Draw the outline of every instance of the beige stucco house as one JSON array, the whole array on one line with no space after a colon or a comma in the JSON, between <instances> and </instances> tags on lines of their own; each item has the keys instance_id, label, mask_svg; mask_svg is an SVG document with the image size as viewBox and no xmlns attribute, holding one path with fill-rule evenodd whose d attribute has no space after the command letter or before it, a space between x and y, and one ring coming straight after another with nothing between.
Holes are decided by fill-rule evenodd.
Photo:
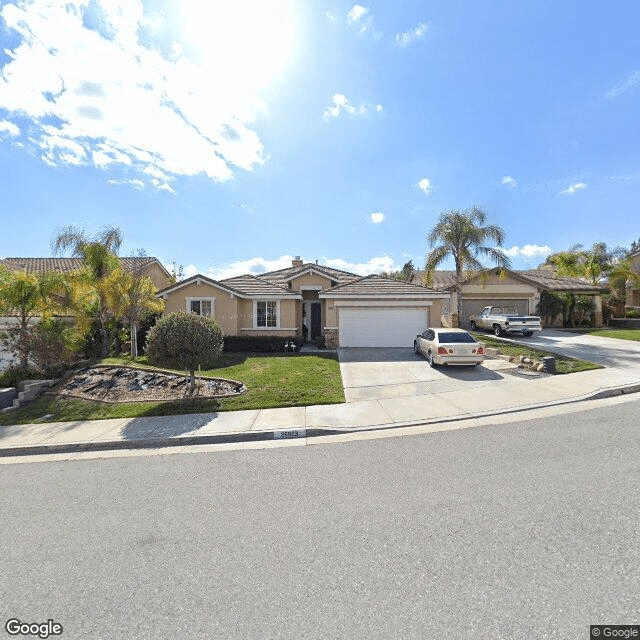
<instances>
[{"instance_id":1,"label":"beige stucco house","mask_svg":"<svg viewBox=\"0 0 640 640\"><path fill-rule=\"evenodd\" d=\"M291 267L258 275L245 275L216 281L200 273L161 290L156 294L165 301L165 313L181 310L215 317L226 335L277 335L285 337L305 337L310 340L323 337L327 347L347 346L372 347L412 346L415 335L429 326L441 326L442 306L450 299L447 292L435 291L420 285L400 282L378 275L362 276L295 258Z\"/></svg>"},{"instance_id":2,"label":"beige stucco house","mask_svg":"<svg viewBox=\"0 0 640 640\"><path fill-rule=\"evenodd\" d=\"M537 314L541 294L545 291L567 292L577 295L587 295L593 297L596 308L596 324L602 325L602 303L601 294L608 290L603 287L597 286L576 278L559 278L550 270L539 269L531 270L503 270L499 268L492 268L465 278L462 285L462 305L460 326L467 326L466 322L470 315L480 313L485 306L506 306L515 307L521 314ZM455 271L435 271L431 284L432 289L450 292L450 309L455 312L457 308L457 297L454 291ZM411 282L426 284L427 279L424 272L417 272L412 275ZM561 319L557 318L555 324L561 324Z\"/></svg>"},{"instance_id":3,"label":"beige stucco house","mask_svg":"<svg viewBox=\"0 0 640 640\"><path fill-rule=\"evenodd\" d=\"M633 307L640 308L640 285L632 280L630 278L626 283L626 294L625 307ZM632 263L632 270L640 276L640 249L630 256Z\"/></svg>"}]
</instances>

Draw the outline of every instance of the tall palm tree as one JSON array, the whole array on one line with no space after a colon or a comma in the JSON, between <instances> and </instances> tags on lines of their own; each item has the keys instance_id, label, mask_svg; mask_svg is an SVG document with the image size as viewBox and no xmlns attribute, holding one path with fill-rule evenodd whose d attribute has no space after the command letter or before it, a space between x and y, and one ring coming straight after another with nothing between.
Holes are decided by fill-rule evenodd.
<instances>
[{"instance_id":1,"label":"tall palm tree","mask_svg":"<svg viewBox=\"0 0 640 640\"><path fill-rule=\"evenodd\" d=\"M510 260L504 252L495 246L486 246L490 240L499 247L504 243L506 233L501 227L494 225L485 225L487 215L483 209L474 204L470 209L445 211L441 213L436 224L427 236L427 240L431 249L426 259L425 267L427 284L431 284L435 269L449 257L453 258L455 265L455 274L454 289L456 293L458 322L460 325L462 302L461 284L466 273L480 271L483 267L478 257L490 258L495 264L503 268L510 268Z\"/></svg>"},{"instance_id":2,"label":"tall palm tree","mask_svg":"<svg viewBox=\"0 0 640 640\"><path fill-rule=\"evenodd\" d=\"M89 236L82 230L72 225L61 229L55 234L51 244L55 256L70 250L72 256L82 259L84 266L84 271L79 279L94 285L97 298L97 308L96 317L99 323L101 339L101 356L105 357L108 353L107 323L110 313L108 301L108 276L119 267L119 261L117 255L123 239L121 230L116 227L105 227L94 236Z\"/></svg>"}]
</instances>

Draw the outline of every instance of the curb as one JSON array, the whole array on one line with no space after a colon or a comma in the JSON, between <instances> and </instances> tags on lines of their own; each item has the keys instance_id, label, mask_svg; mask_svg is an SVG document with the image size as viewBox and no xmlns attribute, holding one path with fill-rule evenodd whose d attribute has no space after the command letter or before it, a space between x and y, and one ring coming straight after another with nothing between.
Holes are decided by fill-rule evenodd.
<instances>
[{"instance_id":1,"label":"curb","mask_svg":"<svg viewBox=\"0 0 640 640\"><path fill-rule=\"evenodd\" d=\"M154 449L200 445L238 443L268 441L279 439L307 439L321 436L340 435L347 433L356 433L422 426L519 413L525 411L621 396L640 392L640 382L592 392L584 395L546 403L539 403L512 408L500 409L479 413L403 422L374 424L358 427L322 427L281 429L247 432L234 432L205 435L192 435L140 440L121 440L52 444L29 445L0 448L0 457L14 457L35 455L75 453L81 452Z\"/></svg>"}]
</instances>

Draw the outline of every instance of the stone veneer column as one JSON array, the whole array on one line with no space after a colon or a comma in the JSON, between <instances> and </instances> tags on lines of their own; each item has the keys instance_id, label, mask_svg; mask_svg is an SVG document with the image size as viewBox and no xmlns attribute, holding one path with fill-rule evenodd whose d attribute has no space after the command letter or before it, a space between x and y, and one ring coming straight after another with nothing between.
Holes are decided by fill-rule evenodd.
<instances>
[{"instance_id":1,"label":"stone veneer column","mask_svg":"<svg viewBox=\"0 0 640 640\"><path fill-rule=\"evenodd\" d=\"M338 347L338 329L330 328L325 328L324 331L325 344L325 348L333 349Z\"/></svg>"}]
</instances>

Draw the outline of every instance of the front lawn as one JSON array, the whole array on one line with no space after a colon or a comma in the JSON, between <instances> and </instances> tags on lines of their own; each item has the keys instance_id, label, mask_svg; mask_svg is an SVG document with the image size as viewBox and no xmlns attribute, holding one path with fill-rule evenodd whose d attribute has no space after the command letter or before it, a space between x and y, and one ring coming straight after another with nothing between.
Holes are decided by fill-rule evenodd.
<instances>
[{"instance_id":1,"label":"front lawn","mask_svg":"<svg viewBox=\"0 0 640 640\"><path fill-rule=\"evenodd\" d=\"M640 329L624 329L609 328L605 329L596 329L587 331L588 335L621 339L625 340L640 341Z\"/></svg>"},{"instance_id":2,"label":"front lawn","mask_svg":"<svg viewBox=\"0 0 640 640\"><path fill-rule=\"evenodd\" d=\"M60 400L42 397L18 410L0 414L0 425L31 423L47 415L46 421L71 421L209 412L344 403L344 395L338 359L335 354L303 355L267 355L223 354L219 367L201 372L202 376L225 378L244 382L248 390L241 396L216 400L187 400L183 402L162 402L128 403L108 405L74 399ZM101 364L138 366L152 369L144 356L133 362L129 357L105 358Z\"/></svg>"},{"instance_id":3,"label":"front lawn","mask_svg":"<svg viewBox=\"0 0 640 640\"><path fill-rule=\"evenodd\" d=\"M480 342L491 348L498 348L501 354L517 356L523 355L531 358L535 360L541 360L542 357L549 356L555 357L556 361L556 370L558 374L563 374L602 368L600 365L570 357L544 351L525 345L518 345L501 341L494 338L483 333L475 332L471 332L474 337Z\"/></svg>"}]
</instances>

